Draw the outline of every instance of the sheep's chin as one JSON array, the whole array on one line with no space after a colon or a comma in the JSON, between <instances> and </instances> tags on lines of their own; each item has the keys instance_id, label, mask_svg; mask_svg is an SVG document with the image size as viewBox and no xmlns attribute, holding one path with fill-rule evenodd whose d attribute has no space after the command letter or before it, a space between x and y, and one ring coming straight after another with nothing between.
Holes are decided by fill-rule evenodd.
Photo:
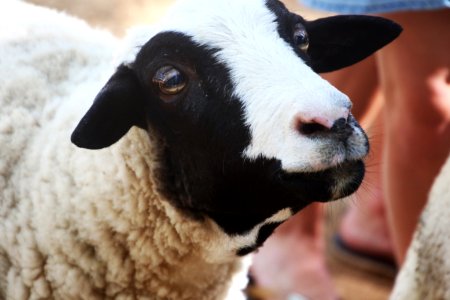
<instances>
[{"instance_id":1,"label":"sheep's chin","mask_svg":"<svg viewBox=\"0 0 450 300\"><path fill-rule=\"evenodd\" d=\"M281 175L281 183L287 188L305 197L310 201L319 202L328 202L346 197L354 193L359 187L363 180L365 172L365 166L363 160L354 160L352 161L345 161L338 165L319 171L314 172L292 173L285 173Z\"/></svg>"}]
</instances>

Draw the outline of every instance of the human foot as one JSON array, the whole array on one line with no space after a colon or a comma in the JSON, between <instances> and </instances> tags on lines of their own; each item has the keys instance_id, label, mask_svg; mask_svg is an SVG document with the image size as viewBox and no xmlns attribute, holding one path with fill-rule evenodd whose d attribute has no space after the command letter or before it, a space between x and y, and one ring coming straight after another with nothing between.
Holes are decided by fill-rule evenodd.
<instances>
[{"instance_id":1,"label":"human foot","mask_svg":"<svg viewBox=\"0 0 450 300\"><path fill-rule=\"evenodd\" d=\"M371 255L378 257L384 257L385 259L394 261L393 247L390 235L381 193L377 195L367 198L355 205L350 207L342 218L338 233L339 237L346 246L356 252L364 254Z\"/></svg>"}]
</instances>

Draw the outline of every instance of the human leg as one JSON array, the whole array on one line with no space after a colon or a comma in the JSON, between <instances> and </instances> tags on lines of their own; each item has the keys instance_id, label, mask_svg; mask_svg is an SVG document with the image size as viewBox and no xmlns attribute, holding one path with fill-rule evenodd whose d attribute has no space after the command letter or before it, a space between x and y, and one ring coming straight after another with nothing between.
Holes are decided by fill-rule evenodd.
<instances>
[{"instance_id":1,"label":"human leg","mask_svg":"<svg viewBox=\"0 0 450 300\"><path fill-rule=\"evenodd\" d=\"M392 14L386 16L403 25L404 31L398 40L381 51L377 56L383 93L386 99L385 122L384 184L388 217L398 262L402 263L422 209L426 201L431 184L448 154L450 147L450 40L447 35L450 30L450 10L422 12L408 12Z\"/></svg>"},{"instance_id":2,"label":"human leg","mask_svg":"<svg viewBox=\"0 0 450 300\"><path fill-rule=\"evenodd\" d=\"M386 215L382 186L382 160L383 138L383 112L384 99L379 86L377 64L374 55L360 63L354 74L346 74L345 70L327 74L323 76L339 89L351 97L354 104L353 113L368 133L371 146L371 150L366 162L366 175L362 186L353 197L354 201L350 202L348 207L341 220L337 234L341 242L354 253L387 261L393 261L393 250Z\"/></svg>"},{"instance_id":3,"label":"human leg","mask_svg":"<svg viewBox=\"0 0 450 300\"><path fill-rule=\"evenodd\" d=\"M346 246L358 253L387 261L393 261L393 248L387 219L382 186L382 169L383 127L383 113L379 111L374 123L366 129L369 132L371 144L371 152L367 161L367 169L365 179L363 185L357 192L355 198L355 202L350 204L348 209L342 218L338 232L339 236Z\"/></svg>"}]
</instances>

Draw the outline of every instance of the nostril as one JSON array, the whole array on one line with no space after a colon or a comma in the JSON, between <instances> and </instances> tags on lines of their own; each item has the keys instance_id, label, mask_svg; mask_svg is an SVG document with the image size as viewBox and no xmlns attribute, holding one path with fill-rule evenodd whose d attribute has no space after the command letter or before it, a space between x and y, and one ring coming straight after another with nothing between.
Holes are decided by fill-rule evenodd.
<instances>
[{"instance_id":1,"label":"nostril","mask_svg":"<svg viewBox=\"0 0 450 300\"><path fill-rule=\"evenodd\" d=\"M347 125L347 119L343 118L340 118L334 123L331 129L333 131L341 131L345 129Z\"/></svg>"},{"instance_id":2,"label":"nostril","mask_svg":"<svg viewBox=\"0 0 450 300\"><path fill-rule=\"evenodd\" d=\"M330 129L321 124L317 123L300 123L298 127L299 132L304 135L311 135L321 133L328 131Z\"/></svg>"},{"instance_id":3,"label":"nostril","mask_svg":"<svg viewBox=\"0 0 450 300\"><path fill-rule=\"evenodd\" d=\"M341 118L336 121L331 129L332 132L338 137L342 140L346 140L347 139L352 135L353 131L352 127L348 124L348 120L344 118Z\"/></svg>"},{"instance_id":4,"label":"nostril","mask_svg":"<svg viewBox=\"0 0 450 300\"><path fill-rule=\"evenodd\" d=\"M313 117L315 118L308 119L304 119L298 118L298 123L297 128L300 133L304 135L310 135L322 133L330 131L334 123L330 120L326 118L320 117Z\"/></svg>"},{"instance_id":5,"label":"nostril","mask_svg":"<svg viewBox=\"0 0 450 300\"><path fill-rule=\"evenodd\" d=\"M348 123L346 118L341 118L335 121L334 123L328 122L324 119L320 118L314 118L308 122L303 121L299 121L297 127L299 132L304 135L312 135L325 133L348 134Z\"/></svg>"}]
</instances>

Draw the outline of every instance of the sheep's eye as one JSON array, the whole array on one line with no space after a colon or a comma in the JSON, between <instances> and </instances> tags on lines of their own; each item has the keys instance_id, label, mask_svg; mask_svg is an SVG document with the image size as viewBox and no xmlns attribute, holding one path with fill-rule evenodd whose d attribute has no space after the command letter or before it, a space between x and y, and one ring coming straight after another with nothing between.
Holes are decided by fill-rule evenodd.
<instances>
[{"instance_id":1,"label":"sheep's eye","mask_svg":"<svg viewBox=\"0 0 450 300\"><path fill-rule=\"evenodd\" d=\"M293 39L294 44L302 51L305 52L308 50L309 44L309 39L308 34L303 24L297 23L294 28Z\"/></svg>"},{"instance_id":2,"label":"sheep's eye","mask_svg":"<svg viewBox=\"0 0 450 300\"><path fill-rule=\"evenodd\" d=\"M159 90L164 94L169 95L174 95L179 93L185 88L186 84L186 80L184 75L180 71L175 68L171 66L165 66L159 69L158 69L153 78L153 83L158 86Z\"/></svg>"}]
</instances>

